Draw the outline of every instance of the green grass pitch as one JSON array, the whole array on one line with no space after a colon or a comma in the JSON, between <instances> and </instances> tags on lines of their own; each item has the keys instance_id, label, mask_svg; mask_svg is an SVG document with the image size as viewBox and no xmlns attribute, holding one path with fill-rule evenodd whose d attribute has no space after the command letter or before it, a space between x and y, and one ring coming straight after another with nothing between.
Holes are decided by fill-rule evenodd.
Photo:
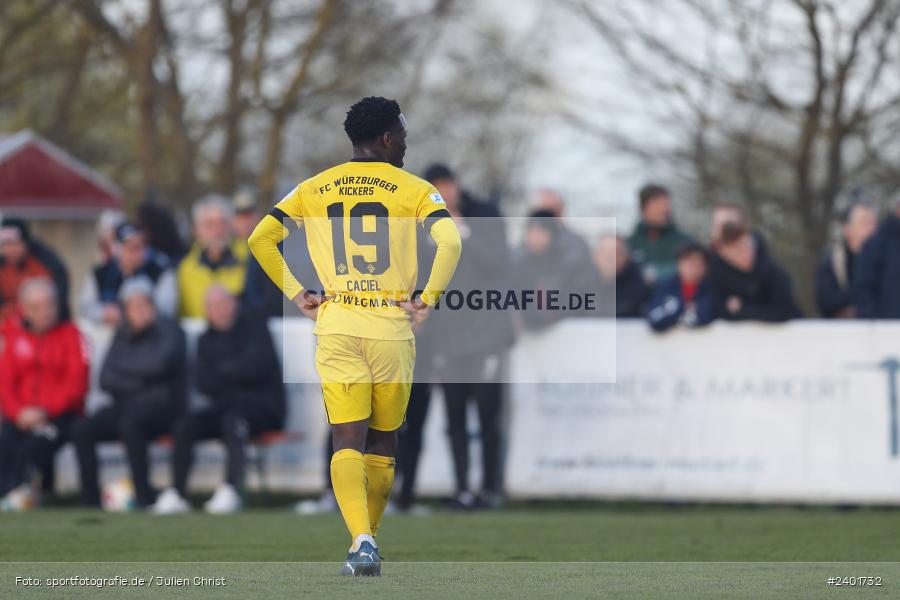
<instances>
[{"instance_id":1,"label":"green grass pitch","mask_svg":"<svg viewBox=\"0 0 900 600\"><path fill-rule=\"evenodd\" d=\"M759 598L896 597L900 591L900 511L880 509L853 510L699 506L679 507L557 503L550 505L517 505L500 511L465 514L438 511L428 516L386 516L378 541L386 558L381 579L343 578L337 574L349 540L338 515L297 516L286 509L249 510L239 515L213 517L201 513L163 518L142 514L115 515L71 509L50 508L25 514L0 515L0 598L239 598L244 599L317 598L517 598ZM145 586L88 587L49 587L47 577L144 578ZM881 577L881 587L827 586L828 577ZM193 577L224 578L225 586L194 584ZM38 577L44 585L17 585L16 577Z\"/></svg>"}]
</instances>

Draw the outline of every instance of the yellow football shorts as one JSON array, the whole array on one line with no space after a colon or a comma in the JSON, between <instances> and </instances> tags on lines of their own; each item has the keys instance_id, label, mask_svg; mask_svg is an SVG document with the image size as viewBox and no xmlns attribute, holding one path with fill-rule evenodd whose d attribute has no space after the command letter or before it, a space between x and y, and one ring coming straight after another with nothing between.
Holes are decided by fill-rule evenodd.
<instances>
[{"instance_id":1,"label":"yellow football shorts","mask_svg":"<svg viewBox=\"0 0 900 600\"><path fill-rule=\"evenodd\" d=\"M339 424L369 419L369 428L381 431L394 431L403 424L410 394L416 350L414 339L402 340L378 340L338 334L317 335L316 365L322 384L324 403L330 424Z\"/></svg>"}]
</instances>

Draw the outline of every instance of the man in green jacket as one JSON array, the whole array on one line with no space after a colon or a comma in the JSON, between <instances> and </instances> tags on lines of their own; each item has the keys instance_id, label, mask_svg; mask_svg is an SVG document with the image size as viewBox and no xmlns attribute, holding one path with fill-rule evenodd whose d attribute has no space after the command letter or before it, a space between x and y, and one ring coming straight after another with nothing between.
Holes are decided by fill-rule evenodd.
<instances>
[{"instance_id":1,"label":"man in green jacket","mask_svg":"<svg viewBox=\"0 0 900 600\"><path fill-rule=\"evenodd\" d=\"M656 184L648 184L641 188L639 195L641 218L628 240L634 259L643 265L645 279L651 282L675 273L678 252L681 247L693 240L674 225L671 215L671 195L667 188Z\"/></svg>"}]
</instances>

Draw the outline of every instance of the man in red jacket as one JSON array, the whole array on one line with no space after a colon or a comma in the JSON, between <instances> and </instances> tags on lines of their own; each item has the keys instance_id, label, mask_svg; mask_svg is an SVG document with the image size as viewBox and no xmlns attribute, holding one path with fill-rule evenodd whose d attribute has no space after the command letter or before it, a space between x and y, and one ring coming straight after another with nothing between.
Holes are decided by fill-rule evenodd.
<instances>
[{"instance_id":1,"label":"man in red jacket","mask_svg":"<svg viewBox=\"0 0 900 600\"><path fill-rule=\"evenodd\" d=\"M49 278L39 277L25 281L19 291L19 313L5 321L2 328L3 346L0 355L0 408L3 420L0 426L0 498L27 481L31 467L48 465L57 450L66 442L70 426L82 411L89 384L89 362L84 342L77 328L69 321L60 321L56 286Z\"/></svg>"}]
</instances>

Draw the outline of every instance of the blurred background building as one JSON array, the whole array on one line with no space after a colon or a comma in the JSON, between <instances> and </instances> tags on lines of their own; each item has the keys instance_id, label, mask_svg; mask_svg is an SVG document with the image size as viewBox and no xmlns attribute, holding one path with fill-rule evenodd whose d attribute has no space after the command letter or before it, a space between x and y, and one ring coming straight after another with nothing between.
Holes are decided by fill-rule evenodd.
<instances>
[{"instance_id":1,"label":"blurred background building","mask_svg":"<svg viewBox=\"0 0 900 600\"><path fill-rule=\"evenodd\" d=\"M81 282L96 259L96 238L97 220L102 212L121 209L123 205L122 191L104 176L59 147L28 129L12 134L0 134L0 214L25 218L30 222L33 235L39 238L52 241L53 247L64 256L72 281Z\"/></svg>"}]
</instances>

